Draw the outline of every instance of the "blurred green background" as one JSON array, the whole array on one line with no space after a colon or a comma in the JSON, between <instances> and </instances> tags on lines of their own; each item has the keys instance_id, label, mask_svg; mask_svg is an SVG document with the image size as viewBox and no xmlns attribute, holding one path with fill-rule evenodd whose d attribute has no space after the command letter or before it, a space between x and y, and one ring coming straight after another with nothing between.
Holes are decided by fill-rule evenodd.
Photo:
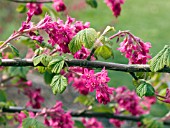
<instances>
[{"instance_id":1,"label":"blurred green background","mask_svg":"<svg viewBox=\"0 0 170 128\"><path fill-rule=\"evenodd\" d=\"M121 16L116 19L113 15L111 11L102 0L98 0L98 8L96 9L91 8L90 6L84 5L84 0L65 0L69 9L66 13L73 17L74 17L78 20L87 21L91 22L91 27L94 27L97 31L104 30L107 25L114 26L116 30L129 30L135 35L142 39L146 42L151 42L152 46L150 54L153 56L159 51L167 44L170 44L170 12L170 1L166 0L126 0L126 1L122 8ZM0 41L7 39L13 31L18 29L21 23L25 18L25 14L16 13L16 8L18 4L10 2L6 0L0 0ZM111 78L110 86L114 86L115 87L123 85L127 86L131 89L134 89L134 86L132 84L132 77L128 73L124 73L120 72L110 71L109 74ZM122 56L121 56L120 52L115 51L116 47L119 45L115 43L114 46L114 50L115 60L106 60L108 61L120 63L128 63L126 59ZM159 104L153 106L157 109L152 109L152 113L158 116L160 116L164 114L168 111L167 108Z\"/></svg>"}]
</instances>

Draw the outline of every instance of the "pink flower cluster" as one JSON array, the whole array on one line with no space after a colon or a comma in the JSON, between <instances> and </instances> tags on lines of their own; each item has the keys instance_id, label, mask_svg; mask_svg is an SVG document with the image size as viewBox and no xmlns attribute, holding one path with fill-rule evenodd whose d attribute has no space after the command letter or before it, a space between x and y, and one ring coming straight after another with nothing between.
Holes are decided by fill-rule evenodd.
<instances>
[{"instance_id":1,"label":"pink flower cluster","mask_svg":"<svg viewBox=\"0 0 170 128\"><path fill-rule=\"evenodd\" d=\"M68 112L65 113L63 109L62 108L62 102L56 102L56 103L53 107L48 109L44 109L42 110L41 115L45 116L44 117L44 124L47 126L49 126L53 128L73 128L74 122L72 121L70 113Z\"/></svg>"},{"instance_id":2,"label":"pink flower cluster","mask_svg":"<svg viewBox=\"0 0 170 128\"><path fill-rule=\"evenodd\" d=\"M95 73L94 70L90 70L86 68L84 70L83 76L82 74L81 79L85 81L84 87L88 88L89 92L94 92L92 91L96 90L96 99L100 102L98 103L108 104L106 103L110 102L110 94L114 94L113 93L114 88L108 87L107 83L110 81L110 77L109 79L108 74L104 67L101 72Z\"/></svg>"},{"instance_id":3,"label":"pink flower cluster","mask_svg":"<svg viewBox=\"0 0 170 128\"><path fill-rule=\"evenodd\" d=\"M85 128L104 128L101 122L100 122L95 118L91 118L87 120L84 118L82 120L83 125L84 123Z\"/></svg>"},{"instance_id":4,"label":"pink flower cluster","mask_svg":"<svg viewBox=\"0 0 170 128\"><path fill-rule=\"evenodd\" d=\"M110 80L110 77L109 79L108 74L104 67L101 72L95 73L94 70L91 70L86 68L74 67L70 67L70 69L68 69L74 73L71 73L67 76L69 83L73 82L73 87L75 87L81 94L86 95L90 92L94 92L92 91L96 90L96 99L100 102L98 103L108 104L106 103L110 102L110 96L113 92L114 88L110 87L109 88L107 84Z\"/></svg>"},{"instance_id":5,"label":"pink flower cluster","mask_svg":"<svg viewBox=\"0 0 170 128\"><path fill-rule=\"evenodd\" d=\"M26 104L26 106L32 106L34 108L41 108L41 104L44 102L44 98L41 96L40 92L41 92L40 88L35 89L30 87L26 88L24 88L24 93L29 99L29 100Z\"/></svg>"},{"instance_id":6,"label":"pink flower cluster","mask_svg":"<svg viewBox=\"0 0 170 128\"><path fill-rule=\"evenodd\" d=\"M123 87L119 87L115 89L116 94L115 95L113 99L115 101L118 103L119 107L118 109L121 111L123 109L127 110L128 111L133 115L137 116L143 114L148 114L150 109L151 104L155 103L156 100L155 97L144 97L144 100L141 100L135 92L133 91L128 90L125 86L121 86ZM142 101L142 107L140 104ZM149 100L150 98L152 100ZM146 100L147 98L148 100ZM146 107L145 105L146 103Z\"/></svg>"},{"instance_id":7,"label":"pink flower cluster","mask_svg":"<svg viewBox=\"0 0 170 128\"><path fill-rule=\"evenodd\" d=\"M42 109L42 111L37 113L36 112L36 116L33 112L29 112L29 117L31 118L35 118L39 116L44 116L44 124L49 127L54 128L73 128L74 124L74 122L72 121L70 113L68 112L65 113L63 109L62 108L62 102L58 101L60 102L56 102L56 104L51 108L45 109L47 108ZM26 118L28 117L27 114L21 111L20 113L15 115L15 119L18 123L19 121L19 127L17 128L21 128L22 126L22 121Z\"/></svg>"},{"instance_id":8,"label":"pink flower cluster","mask_svg":"<svg viewBox=\"0 0 170 128\"><path fill-rule=\"evenodd\" d=\"M72 83L72 85L75 89L79 91L80 94L87 95L89 93L89 89L84 86L85 84L85 80L84 80L80 78L84 71L84 68L80 67L69 67L69 71L70 71L68 75L67 74L68 82L71 83ZM83 45L82 48L74 54L74 58L79 59L88 59L86 58L90 55L90 51L87 48L86 49ZM91 56L91 60L95 60L94 56Z\"/></svg>"},{"instance_id":9,"label":"pink flower cluster","mask_svg":"<svg viewBox=\"0 0 170 128\"><path fill-rule=\"evenodd\" d=\"M142 99L139 98L137 94L133 91L128 90L126 87L122 86L123 87L119 87L115 89L115 92L112 98L113 98L112 100L116 102L118 105L118 107L116 107L116 114L120 114L122 110L123 111L125 110L131 113L132 115L137 116L144 114L149 114L150 109L152 104L154 104L156 102L156 98L154 97L145 97ZM112 119L110 119L110 122L115 125L115 126L120 127L121 124L123 124L123 122L118 120Z\"/></svg>"},{"instance_id":10,"label":"pink flower cluster","mask_svg":"<svg viewBox=\"0 0 170 128\"><path fill-rule=\"evenodd\" d=\"M125 57L129 59L129 64L146 64L149 58L151 58L151 56L149 54L149 49L151 48L151 44L148 42L144 43L142 40L137 37L131 36L133 35L129 35L127 36L126 36L124 40L122 40L124 41L120 43L120 47L117 49L126 56Z\"/></svg>"},{"instance_id":11,"label":"pink flower cluster","mask_svg":"<svg viewBox=\"0 0 170 128\"><path fill-rule=\"evenodd\" d=\"M124 4L125 0L104 0L107 5L113 12L116 18L117 17L120 15L121 9L121 5Z\"/></svg>"},{"instance_id":12,"label":"pink flower cluster","mask_svg":"<svg viewBox=\"0 0 170 128\"><path fill-rule=\"evenodd\" d=\"M44 19L42 19L35 27L31 21L30 23L31 17L32 19L33 14L32 12L28 12L27 15L27 19L26 21L22 23L22 26L19 30L20 33L26 33L32 40L36 40L40 42L40 43L44 40L42 36L36 34L35 31L42 30L46 31L46 32L49 36L50 39L47 41L53 46L57 44L58 46L58 51L60 51L64 53L68 53L70 52L68 46L68 45L72 39L79 31L89 27L91 23L87 22L84 24L80 21L75 21L75 19L68 16L67 19L67 20L64 24L64 21L60 19L57 20L57 22L52 21L51 17L47 15L46 15Z\"/></svg>"},{"instance_id":13,"label":"pink flower cluster","mask_svg":"<svg viewBox=\"0 0 170 128\"><path fill-rule=\"evenodd\" d=\"M81 21L75 21L75 19L68 16L67 19L67 20L64 24L63 20L59 19L58 18L57 22L50 22L46 23L43 27L40 28L44 30L45 30L49 36L50 39L47 41L53 46L57 44L59 45L58 50L64 53L68 53L70 52L68 46L68 45L72 39L76 34L78 32L81 30L82 30L89 27L90 25L89 21L88 23L87 21L84 25Z\"/></svg>"}]
</instances>

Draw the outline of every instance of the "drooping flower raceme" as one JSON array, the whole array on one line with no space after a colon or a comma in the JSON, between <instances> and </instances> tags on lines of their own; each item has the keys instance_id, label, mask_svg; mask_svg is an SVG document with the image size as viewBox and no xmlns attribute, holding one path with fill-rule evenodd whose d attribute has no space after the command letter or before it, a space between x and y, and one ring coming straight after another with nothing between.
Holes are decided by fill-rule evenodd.
<instances>
[{"instance_id":1,"label":"drooping flower raceme","mask_svg":"<svg viewBox=\"0 0 170 128\"><path fill-rule=\"evenodd\" d=\"M110 78L108 76L107 72L104 67L101 72L95 73L94 70L90 70L86 68L84 70L83 76L82 74L81 79L83 79L87 82L85 82L85 87L89 89L89 92L94 92L92 91L96 90L96 99L100 102L98 103L108 104L106 103L110 102L110 96L113 92L114 88L110 87L109 88L107 84L110 80Z\"/></svg>"},{"instance_id":2,"label":"drooping flower raceme","mask_svg":"<svg viewBox=\"0 0 170 128\"><path fill-rule=\"evenodd\" d=\"M91 25L88 23L83 24L83 23L79 21L75 22L75 19L68 16L67 19L67 20L64 24L64 21L59 19L58 18L57 22L51 22L45 23L47 24L40 28L44 30L45 30L49 36L50 39L47 41L53 46L57 44L59 46L58 49L60 51L64 53L68 53L70 52L68 46L68 45L72 39L76 34L78 32L83 29L87 28Z\"/></svg>"},{"instance_id":3,"label":"drooping flower raceme","mask_svg":"<svg viewBox=\"0 0 170 128\"><path fill-rule=\"evenodd\" d=\"M150 60L151 56L149 54L149 49L151 48L151 44L148 42L144 43L142 40L137 37L134 37L130 35L129 35L127 36L126 36L124 40L122 40L124 41L120 43L120 47L117 49L126 56L125 57L129 59L129 64L146 64L149 58Z\"/></svg>"},{"instance_id":4,"label":"drooping flower raceme","mask_svg":"<svg viewBox=\"0 0 170 128\"><path fill-rule=\"evenodd\" d=\"M72 121L70 112L66 112L66 114L62 108L62 102L56 102L56 104L51 108L42 110L41 115L45 116L44 117L44 124L47 126L49 126L53 128L73 128L74 122Z\"/></svg>"},{"instance_id":5,"label":"drooping flower raceme","mask_svg":"<svg viewBox=\"0 0 170 128\"><path fill-rule=\"evenodd\" d=\"M150 109L151 104L155 103L154 102L150 100L141 100L135 92L133 91L128 90L125 86L121 86L123 87L119 87L115 89L116 94L115 95L113 99L113 100L117 102L119 106L118 110L124 109L128 111L133 115L137 116L143 114L148 114L148 113ZM140 105L140 103L141 101L143 106ZM154 96L153 99L155 99Z\"/></svg>"},{"instance_id":6,"label":"drooping flower raceme","mask_svg":"<svg viewBox=\"0 0 170 128\"><path fill-rule=\"evenodd\" d=\"M149 114L151 107L151 105L155 103L156 102L156 98L154 97L143 97L143 99L139 98L137 94L133 91L131 91L127 88L124 86L120 87L119 87L115 89L115 91L114 95L111 96L113 96L111 101L115 101L113 102L117 103L117 107L115 107L116 112L115 114L119 115L122 111L126 111L125 110L129 112L133 115L135 116L139 116L145 114ZM116 119L110 119L110 123L119 128L124 122Z\"/></svg>"},{"instance_id":7,"label":"drooping flower raceme","mask_svg":"<svg viewBox=\"0 0 170 128\"><path fill-rule=\"evenodd\" d=\"M90 24L91 23L87 22L84 24L80 21L75 21L75 19L68 16L66 22L62 21L64 20L59 19L55 22L51 20L53 19L49 16L47 14L44 19L43 19L36 25L32 24L34 23L30 21L34 13L34 11L29 11L27 14L27 19L24 23L23 21L21 28L18 31L19 34L24 33L28 35L31 39L36 40L41 43L44 40L42 36L37 34L38 30L43 30L48 34L49 38L48 42L53 46L56 45L58 45L57 50L64 53L68 53L70 52L68 46L68 45L74 36L80 31L86 28L89 28ZM15 32L14 34L16 34Z\"/></svg>"},{"instance_id":8,"label":"drooping flower raceme","mask_svg":"<svg viewBox=\"0 0 170 128\"><path fill-rule=\"evenodd\" d=\"M125 0L104 0L108 7L112 10L114 15L117 17L120 15L121 9L121 5L124 4Z\"/></svg>"},{"instance_id":9,"label":"drooping flower raceme","mask_svg":"<svg viewBox=\"0 0 170 128\"><path fill-rule=\"evenodd\" d=\"M40 108L42 103L44 102L44 98L41 96L40 92L41 92L40 88L35 89L33 88L27 87L29 88L24 88L24 93L29 99L29 100L26 104L26 106L32 106L34 108Z\"/></svg>"}]
</instances>

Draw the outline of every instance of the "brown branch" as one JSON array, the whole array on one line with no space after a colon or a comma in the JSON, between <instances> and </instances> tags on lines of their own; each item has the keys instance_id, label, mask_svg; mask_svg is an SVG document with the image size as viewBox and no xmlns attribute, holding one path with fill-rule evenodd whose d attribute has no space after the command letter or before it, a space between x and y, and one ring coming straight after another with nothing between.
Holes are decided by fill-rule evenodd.
<instances>
[{"instance_id":1,"label":"brown branch","mask_svg":"<svg viewBox=\"0 0 170 128\"><path fill-rule=\"evenodd\" d=\"M115 115L111 113L101 113L91 112L85 111L87 112L82 111L84 112L71 112L71 115L74 117L87 117L92 118L90 117L105 118L109 119L112 118L122 120L132 121L137 122L141 121L143 119L140 117L132 116L116 115ZM2 111L3 112L13 113L23 111L23 110L30 111L36 113L43 111L40 109L34 109L22 107L14 107L12 106L8 108L3 108ZM163 123L166 125L170 125L170 122L164 121Z\"/></svg>"},{"instance_id":2,"label":"brown branch","mask_svg":"<svg viewBox=\"0 0 170 128\"><path fill-rule=\"evenodd\" d=\"M72 66L77 66L90 68L94 68L98 69L96 68L102 69L104 67L109 70L121 71L126 72L151 72L149 65L145 64L146 65L142 64L140 65L138 64L134 65L122 64L107 62L95 61L91 61L76 59L72 59L74 60L66 60L65 62L69 67ZM2 59L2 64L1 62L0 66L34 66L33 63L32 59ZM158 71L159 72L166 73L170 73L170 68L166 67L164 67L164 68ZM36 66L44 66L41 63Z\"/></svg>"}]
</instances>

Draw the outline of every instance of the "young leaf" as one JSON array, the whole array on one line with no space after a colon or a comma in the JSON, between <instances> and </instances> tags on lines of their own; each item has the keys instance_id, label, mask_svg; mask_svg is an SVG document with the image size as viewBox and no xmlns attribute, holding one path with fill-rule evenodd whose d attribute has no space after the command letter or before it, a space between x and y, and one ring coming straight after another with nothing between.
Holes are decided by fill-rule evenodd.
<instances>
[{"instance_id":1,"label":"young leaf","mask_svg":"<svg viewBox=\"0 0 170 128\"><path fill-rule=\"evenodd\" d=\"M9 43L8 42L9 49L10 47L14 55L16 55L18 58L19 54L19 51L16 49L18 48L16 48L12 45Z\"/></svg>"},{"instance_id":2,"label":"young leaf","mask_svg":"<svg viewBox=\"0 0 170 128\"><path fill-rule=\"evenodd\" d=\"M43 54L38 56L37 56L33 58L33 62L34 66L36 66L40 63L41 63L45 66L47 66L51 60L52 58L53 57L49 56Z\"/></svg>"},{"instance_id":3,"label":"young leaf","mask_svg":"<svg viewBox=\"0 0 170 128\"><path fill-rule=\"evenodd\" d=\"M89 28L87 29L81 30L81 31L77 33L77 35L73 38L69 44L69 50L73 53L74 53L81 49L82 45L83 45L87 48L91 48L93 45L97 37L97 33L93 28Z\"/></svg>"},{"instance_id":4,"label":"young leaf","mask_svg":"<svg viewBox=\"0 0 170 128\"><path fill-rule=\"evenodd\" d=\"M22 127L25 128L45 128L45 126L43 125L44 124L38 121L34 118L25 118L22 123Z\"/></svg>"},{"instance_id":5,"label":"young leaf","mask_svg":"<svg viewBox=\"0 0 170 128\"><path fill-rule=\"evenodd\" d=\"M103 31L102 35L104 35L111 31L115 31L114 27L109 26L108 25L104 31Z\"/></svg>"},{"instance_id":6,"label":"young leaf","mask_svg":"<svg viewBox=\"0 0 170 128\"><path fill-rule=\"evenodd\" d=\"M50 67L52 73L59 73L63 67L64 65L64 58L59 56L53 60L49 63L48 67Z\"/></svg>"},{"instance_id":7,"label":"young leaf","mask_svg":"<svg viewBox=\"0 0 170 128\"><path fill-rule=\"evenodd\" d=\"M112 50L109 46L105 45L99 47L95 50L94 54L97 56L100 56L105 59L107 59L111 57L112 55L113 57L113 53Z\"/></svg>"},{"instance_id":8,"label":"young leaf","mask_svg":"<svg viewBox=\"0 0 170 128\"><path fill-rule=\"evenodd\" d=\"M97 1L95 0L86 0L87 5L88 4L93 8L97 8Z\"/></svg>"},{"instance_id":9,"label":"young leaf","mask_svg":"<svg viewBox=\"0 0 170 128\"><path fill-rule=\"evenodd\" d=\"M170 67L170 46L166 45L165 46L155 57L150 60L150 67L151 71L155 72L164 68L165 66Z\"/></svg>"},{"instance_id":10,"label":"young leaf","mask_svg":"<svg viewBox=\"0 0 170 128\"><path fill-rule=\"evenodd\" d=\"M41 62L42 56L43 55L38 55L40 56L37 56L33 58L33 62L34 66L36 66Z\"/></svg>"},{"instance_id":11,"label":"young leaf","mask_svg":"<svg viewBox=\"0 0 170 128\"><path fill-rule=\"evenodd\" d=\"M64 89L65 90L68 83L67 84L67 80L64 76L60 75L55 75L52 80L52 81L50 85L52 88L53 93L55 94L60 93L60 94L63 93Z\"/></svg>"},{"instance_id":12,"label":"young leaf","mask_svg":"<svg viewBox=\"0 0 170 128\"><path fill-rule=\"evenodd\" d=\"M19 5L16 9L17 12L21 13L25 13L27 10L25 5L21 4L22 5Z\"/></svg>"},{"instance_id":13,"label":"young leaf","mask_svg":"<svg viewBox=\"0 0 170 128\"><path fill-rule=\"evenodd\" d=\"M142 81L138 87L137 86L136 91L137 95L141 97L146 96L153 96L155 93L155 91L153 87L151 86L153 85L149 85L151 84L144 82L146 81Z\"/></svg>"}]
</instances>

